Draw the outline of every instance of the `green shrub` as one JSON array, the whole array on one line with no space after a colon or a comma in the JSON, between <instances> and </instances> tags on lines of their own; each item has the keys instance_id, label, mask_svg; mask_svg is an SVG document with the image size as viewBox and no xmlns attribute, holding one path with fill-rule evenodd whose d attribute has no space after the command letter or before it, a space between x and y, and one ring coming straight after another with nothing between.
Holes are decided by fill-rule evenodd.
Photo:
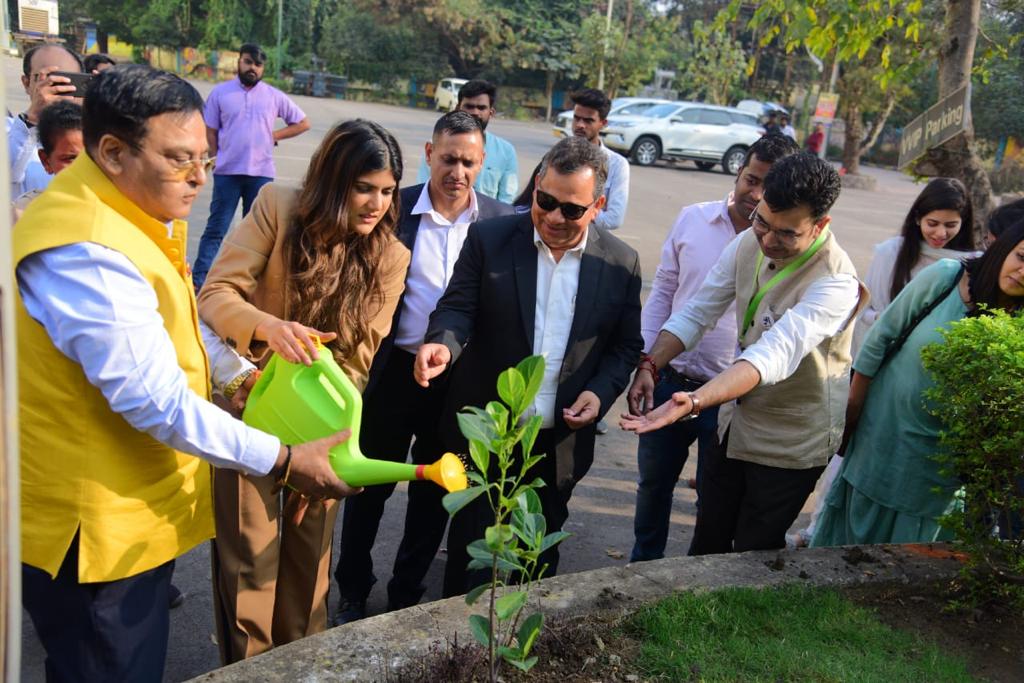
<instances>
[{"instance_id":1,"label":"green shrub","mask_svg":"<svg viewBox=\"0 0 1024 683\"><path fill-rule=\"evenodd\" d=\"M955 322L943 334L945 341L922 349L923 366L933 375L936 385L925 394L933 413L943 421L944 429L940 435L941 451L937 456L945 472L958 478L964 485L964 506L943 518L942 523L953 530L968 556L964 576L973 601L1012 597L1024 603L1024 534L1020 528L1013 529L1007 520L1024 515L1024 493L1019 485L1024 474L1024 318L997 310L988 314ZM1001 524L1002 539L992 532L995 525Z\"/></svg>"}]
</instances>

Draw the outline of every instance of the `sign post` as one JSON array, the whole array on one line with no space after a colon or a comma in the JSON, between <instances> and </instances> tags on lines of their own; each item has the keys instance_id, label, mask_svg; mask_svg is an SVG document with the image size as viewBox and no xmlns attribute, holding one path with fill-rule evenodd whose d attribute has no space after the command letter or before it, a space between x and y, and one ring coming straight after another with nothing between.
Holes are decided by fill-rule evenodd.
<instances>
[{"instance_id":1,"label":"sign post","mask_svg":"<svg viewBox=\"0 0 1024 683\"><path fill-rule=\"evenodd\" d=\"M930 149L938 146L965 130L970 124L970 83L962 88L949 95L931 107L905 127L900 140L899 151L898 168L904 168Z\"/></svg>"}]
</instances>

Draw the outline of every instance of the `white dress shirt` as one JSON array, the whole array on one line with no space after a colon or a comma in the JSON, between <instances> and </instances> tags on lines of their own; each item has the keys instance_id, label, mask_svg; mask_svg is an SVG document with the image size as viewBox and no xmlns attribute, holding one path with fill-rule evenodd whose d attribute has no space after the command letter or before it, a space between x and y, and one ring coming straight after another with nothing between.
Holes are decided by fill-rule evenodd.
<instances>
[{"instance_id":1,"label":"white dress shirt","mask_svg":"<svg viewBox=\"0 0 1024 683\"><path fill-rule=\"evenodd\" d=\"M555 407L558 382L573 320L582 258L587 240L586 232L578 245L564 252L560 260L556 261L549 248L534 228L534 242L538 252L533 353L545 357L545 369L543 378L532 407L526 415L542 415L542 428L554 427L555 422Z\"/></svg>"},{"instance_id":2,"label":"white dress shirt","mask_svg":"<svg viewBox=\"0 0 1024 683\"><path fill-rule=\"evenodd\" d=\"M53 177L44 169L38 155L38 151L41 147L38 138L38 128L34 126L30 127L18 116L8 117L7 126L8 148L10 167L10 197L15 198L33 190L44 190Z\"/></svg>"},{"instance_id":3,"label":"white dress shirt","mask_svg":"<svg viewBox=\"0 0 1024 683\"><path fill-rule=\"evenodd\" d=\"M604 190L606 201L605 207L598 214L592 222L595 226L610 230L614 230L623 224L628 204L630 175L630 168L628 160L620 154L608 148L600 140L600 147L605 154L608 172Z\"/></svg>"},{"instance_id":4,"label":"white dress shirt","mask_svg":"<svg viewBox=\"0 0 1024 683\"><path fill-rule=\"evenodd\" d=\"M19 289L28 314L45 327L56 348L82 367L89 382L101 390L111 408L134 428L179 451L197 455L216 466L237 469L259 476L270 472L281 449L279 439L244 424L191 390L184 372L176 362L176 350L159 314L156 293L132 262L123 254L94 243L80 242L31 254L18 264L16 272ZM230 350L204 323L199 324L209 357L214 385L221 387L252 365Z\"/></svg>"},{"instance_id":5,"label":"white dress shirt","mask_svg":"<svg viewBox=\"0 0 1024 683\"><path fill-rule=\"evenodd\" d=\"M760 372L760 385L772 385L784 380L793 374L805 356L825 339L838 333L850 318L859 300L859 283L853 275L837 274L818 279L807 288L799 303L786 311L779 320L754 343L743 351L737 359L749 362ZM695 296L681 309L672 315L662 329L679 338L687 349L694 347L736 299L735 279L737 251L740 240L735 238L725 249Z\"/></svg>"},{"instance_id":6,"label":"white dress shirt","mask_svg":"<svg viewBox=\"0 0 1024 683\"><path fill-rule=\"evenodd\" d=\"M395 346L415 355L423 343L430 316L451 280L453 269L468 233L469 225L477 220L479 213L475 190L470 190L470 206L451 222L434 209L428 192L429 184L425 184L411 214L421 216L406 281L401 313L395 336Z\"/></svg>"},{"instance_id":7,"label":"white dress shirt","mask_svg":"<svg viewBox=\"0 0 1024 683\"><path fill-rule=\"evenodd\" d=\"M738 235L727 210L732 194L723 200L690 205L683 208L665 241L650 293L642 309L641 328L646 350L651 350L659 332L672 313L678 311L697 294L707 275L726 247ZM672 360L669 366L690 379L707 381L732 365L737 349L737 327L734 304L731 304L714 327L706 332L700 342Z\"/></svg>"}]
</instances>

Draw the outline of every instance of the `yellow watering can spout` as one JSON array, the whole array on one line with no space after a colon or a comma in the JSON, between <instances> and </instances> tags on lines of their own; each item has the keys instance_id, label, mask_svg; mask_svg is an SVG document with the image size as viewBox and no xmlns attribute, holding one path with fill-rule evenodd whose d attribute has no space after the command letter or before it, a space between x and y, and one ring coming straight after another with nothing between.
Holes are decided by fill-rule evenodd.
<instances>
[{"instance_id":1,"label":"yellow watering can spout","mask_svg":"<svg viewBox=\"0 0 1024 683\"><path fill-rule=\"evenodd\" d=\"M430 465L418 465L416 474L418 479L428 479L451 492L467 489L468 483L464 465L460 458L451 452L444 454L439 460Z\"/></svg>"},{"instance_id":2,"label":"yellow watering can spout","mask_svg":"<svg viewBox=\"0 0 1024 683\"><path fill-rule=\"evenodd\" d=\"M347 428L351 430L351 438L331 449L330 462L337 475L351 486L365 486L403 481L429 480L451 492L467 488L467 479L463 463L455 454L445 453L435 464L417 465L366 458L359 448L362 399L360 393L337 364L332 355L314 338L318 348L324 351L311 366L288 362L274 354L248 397L243 417L245 423L278 437L283 443L294 444L322 438Z\"/></svg>"}]
</instances>

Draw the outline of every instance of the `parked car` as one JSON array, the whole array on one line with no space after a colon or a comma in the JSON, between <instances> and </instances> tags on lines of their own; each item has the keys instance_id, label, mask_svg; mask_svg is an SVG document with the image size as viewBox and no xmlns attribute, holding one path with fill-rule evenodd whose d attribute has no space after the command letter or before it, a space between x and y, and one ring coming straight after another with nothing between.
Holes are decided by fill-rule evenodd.
<instances>
[{"instance_id":1,"label":"parked car","mask_svg":"<svg viewBox=\"0 0 1024 683\"><path fill-rule=\"evenodd\" d=\"M630 97L614 98L609 113L609 117L619 115L643 115L645 111L656 105L670 102L670 100L651 98ZM572 126L573 110L569 109L557 115L555 127L553 133L556 137L566 137L572 135Z\"/></svg>"},{"instance_id":2,"label":"parked car","mask_svg":"<svg viewBox=\"0 0 1024 683\"><path fill-rule=\"evenodd\" d=\"M468 82L467 79L453 78L445 78L438 82L436 87L434 100L436 110L447 112L454 110L458 102L458 94L462 86Z\"/></svg>"},{"instance_id":3,"label":"parked car","mask_svg":"<svg viewBox=\"0 0 1024 683\"><path fill-rule=\"evenodd\" d=\"M661 159L694 161L699 169L708 170L719 163L724 173L735 175L741 166L747 150L764 132L754 115L737 109L692 102L677 102L657 105L647 109L642 116L616 116L609 119L608 127L601 132L605 145L628 156L633 163L648 167Z\"/></svg>"},{"instance_id":4,"label":"parked car","mask_svg":"<svg viewBox=\"0 0 1024 683\"><path fill-rule=\"evenodd\" d=\"M775 112L783 114L789 114L788 110L779 103L768 101L761 101L749 99L742 100L736 104L736 108L749 113L753 114L758 117L758 122L763 122L771 112Z\"/></svg>"}]
</instances>

